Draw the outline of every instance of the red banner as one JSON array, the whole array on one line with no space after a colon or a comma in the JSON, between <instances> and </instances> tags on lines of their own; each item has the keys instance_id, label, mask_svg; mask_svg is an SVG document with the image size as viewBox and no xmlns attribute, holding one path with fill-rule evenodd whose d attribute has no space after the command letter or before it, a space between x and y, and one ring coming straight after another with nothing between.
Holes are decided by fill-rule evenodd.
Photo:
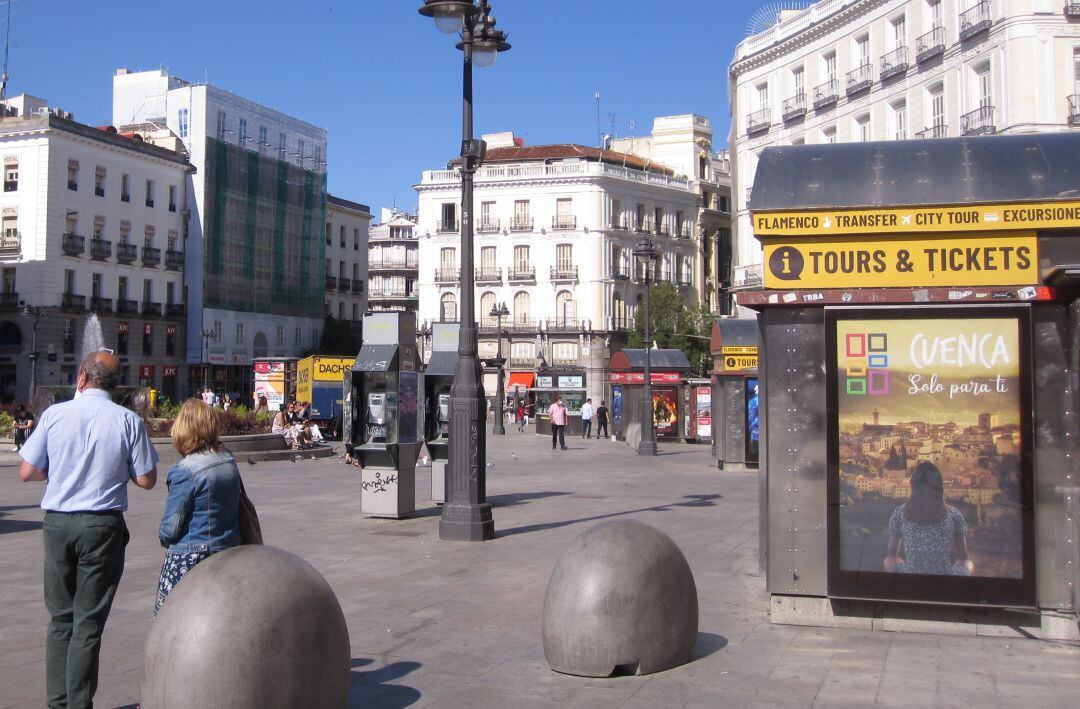
<instances>
[{"instance_id":1,"label":"red banner","mask_svg":"<svg viewBox=\"0 0 1080 709\"><path fill-rule=\"evenodd\" d=\"M145 335L151 335L152 333L152 325L150 324L144 324L143 329L144 336Z\"/></svg>"},{"instance_id":2,"label":"red banner","mask_svg":"<svg viewBox=\"0 0 1080 709\"><path fill-rule=\"evenodd\" d=\"M611 372L609 378L610 383L622 383L641 384L645 381L643 372ZM651 371L650 378L652 383L679 383L681 375L677 372L673 372Z\"/></svg>"},{"instance_id":3,"label":"red banner","mask_svg":"<svg viewBox=\"0 0 1080 709\"><path fill-rule=\"evenodd\" d=\"M127 334L129 331L129 324L126 322L118 322L117 325L119 334Z\"/></svg>"},{"instance_id":4,"label":"red banner","mask_svg":"<svg viewBox=\"0 0 1080 709\"><path fill-rule=\"evenodd\" d=\"M166 334L171 336L176 334L176 326L174 325L168 325L166 330Z\"/></svg>"},{"instance_id":5,"label":"red banner","mask_svg":"<svg viewBox=\"0 0 1080 709\"><path fill-rule=\"evenodd\" d=\"M162 368L162 374L164 378L175 378L177 375L178 367L174 365L164 365Z\"/></svg>"},{"instance_id":6,"label":"red banner","mask_svg":"<svg viewBox=\"0 0 1080 709\"><path fill-rule=\"evenodd\" d=\"M150 365L141 365L139 368L139 378L149 380L153 378L154 366Z\"/></svg>"}]
</instances>

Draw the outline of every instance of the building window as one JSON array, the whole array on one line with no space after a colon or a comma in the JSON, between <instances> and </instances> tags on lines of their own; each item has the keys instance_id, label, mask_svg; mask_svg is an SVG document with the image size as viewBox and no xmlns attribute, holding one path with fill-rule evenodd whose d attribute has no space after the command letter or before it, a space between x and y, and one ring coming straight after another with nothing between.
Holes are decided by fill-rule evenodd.
<instances>
[{"instance_id":1,"label":"building window","mask_svg":"<svg viewBox=\"0 0 1080 709\"><path fill-rule=\"evenodd\" d=\"M552 342L552 359L554 364L578 364L578 347L576 342Z\"/></svg>"},{"instance_id":2,"label":"building window","mask_svg":"<svg viewBox=\"0 0 1080 709\"><path fill-rule=\"evenodd\" d=\"M17 191L19 178L19 168L17 163L13 163L11 164L5 164L4 171L4 192L12 192Z\"/></svg>"},{"instance_id":3,"label":"building window","mask_svg":"<svg viewBox=\"0 0 1080 709\"><path fill-rule=\"evenodd\" d=\"M572 229L576 227L572 205L573 203L571 198L560 198L556 200L556 214L554 228Z\"/></svg>"},{"instance_id":4,"label":"building window","mask_svg":"<svg viewBox=\"0 0 1080 709\"><path fill-rule=\"evenodd\" d=\"M79 161L70 160L68 164L68 178L67 185L69 190L77 191L78 187L79 165Z\"/></svg>"},{"instance_id":5,"label":"building window","mask_svg":"<svg viewBox=\"0 0 1080 709\"><path fill-rule=\"evenodd\" d=\"M279 147L278 145L279 158L283 160L287 158L287 140L286 133L282 132L279 135ZM297 346L299 346L299 334L297 340Z\"/></svg>"},{"instance_id":6,"label":"building window","mask_svg":"<svg viewBox=\"0 0 1080 709\"><path fill-rule=\"evenodd\" d=\"M866 113L855 118L855 127L853 139L856 142L869 142L871 139L871 131L870 114Z\"/></svg>"},{"instance_id":7,"label":"building window","mask_svg":"<svg viewBox=\"0 0 1080 709\"><path fill-rule=\"evenodd\" d=\"M144 231L144 248L153 248L154 237L155 233L155 229L153 226L147 225Z\"/></svg>"},{"instance_id":8,"label":"building window","mask_svg":"<svg viewBox=\"0 0 1080 709\"><path fill-rule=\"evenodd\" d=\"M246 142L248 138L247 133L247 123L246 119L241 118L238 122L238 145L243 146Z\"/></svg>"},{"instance_id":9,"label":"building window","mask_svg":"<svg viewBox=\"0 0 1080 709\"><path fill-rule=\"evenodd\" d=\"M516 324L526 325L530 323L530 297L528 292L524 291L519 291L514 297L512 318Z\"/></svg>"},{"instance_id":10,"label":"building window","mask_svg":"<svg viewBox=\"0 0 1080 709\"><path fill-rule=\"evenodd\" d=\"M992 76L990 62L986 61L975 66L973 70L974 76L974 87L973 103L976 108L985 108L993 106Z\"/></svg>"},{"instance_id":11,"label":"building window","mask_svg":"<svg viewBox=\"0 0 1080 709\"><path fill-rule=\"evenodd\" d=\"M118 301L121 300L126 301L128 298L128 278L125 276L119 276L117 283L117 295Z\"/></svg>"},{"instance_id":12,"label":"building window","mask_svg":"<svg viewBox=\"0 0 1080 709\"><path fill-rule=\"evenodd\" d=\"M64 294L75 294L76 278L76 274L74 270L68 269L65 270L64 285Z\"/></svg>"},{"instance_id":13,"label":"building window","mask_svg":"<svg viewBox=\"0 0 1080 709\"><path fill-rule=\"evenodd\" d=\"M536 351L536 345L532 342L511 342L511 361L516 364L532 367L535 359Z\"/></svg>"},{"instance_id":14,"label":"building window","mask_svg":"<svg viewBox=\"0 0 1080 709\"><path fill-rule=\"evenodd\" d=\"M456 321L457 317L455 295L451 293L444 293L440 299L440 321L445 322L451 322Z\"/></svg>"},{"instance_id":15,"label":"building window","mask_svg":"<svg viewBox=\"0 0 1080 709\"><path fill-rule=\"evenodd\" d=\"M576 305L571 293L569 291L563 290L558 293L556 297L556 317L559 323L563 325L572 325L576 318Z\"/></svg>"},{"instance_id":16,"label":"building window","mask_svg":"<svg viewBox=\"0 0 1080 709\"><path fill-rule=\"evenodd\" d=\"M360 228L353 228L353 251L360 251Z\"/></svg>"},{"instance_id":17,"label":"building window","mask_svg":"<svg viewBox=\"0 0 1080 709\"><path fill-rule=\"evenodd\" d=\"M128 346L129 324L126 322L117 322L117 353L121 355L128 355Z\"/></svg>"},{"instance_id":18,"label":"building window","mask_svg":"<svg viewBox=\"0 0 1080 709\"><path fill-rule=\"evenodd\" d=\"M103 197L105 196L106 167L101 166L97 166L95 170L94 192L96 196Z\"/></svg>"},{"instance_id":19,"label":"building window","mask_svg":"<svg viewBox=\"0 0 1080 709\"><path fill-rule=\"evenodd\" d=\"M145 205L152 208L154 205L154 189L155 185L153 180L148 179L146 182Z\"/></svg>"},{"instance_id":20,"label":"building window","mask_svg":"<svg viewBox=\"0 0 1080 709\"><path fill-rule=\"evenodd\" d=\"M171 281L166 283L166 304L170 305L174 304L175 300L175 283Z\"/></svg>"},{"instance_id":21,"label":"building window","mask_svg":"<svg viewBox=\"0 0 1080 709\"><path fill-rule=\"evenodd\" d=\"M932 30L943 26L942 4L941 0L927 0L927 10L926 17L929 18L929 25L926 30Z\"/></svg>"},{"instance_id":22,"label":"building window","mask_svg":"<svg viewBox=\"0 0 1080 709\"><path fill-rule=\"evenodd\" d=\"M17 272L15 268L11 267L5 267L3 270L3 280L2 285L4 294L9 294L17 292L16 285L16 278Z\"/></svg>"},{"instance_id":23,"label":"building window","mask_svg":"<svg viewBox=\"0 0 1080 709\"><path fill-rule=\"evenodd\" d=\"M831 83L837 81L837 64L835 50L824 54L824 80Z\"/></svg>"},{"instance_id":24,"label":"building window","mask_svg":"<svg viewBox=\"0 0 1080 709\"><path fill-rule=\"evenodd\" d=\"M276 345L280 347L280 346L284 346L285 337L284 336L284 325L276 325Z\"/></svg>"},{"instance_id":25,"label":"building window","mask_svg":"<svg viewBox=\"0 0 1080 709\"><path fill-rule=\"evenodd\" d=\"M756 110L763 110L769 108L768 82L757 84L755 88L756 104Z\"/></svg>"},{"instance_id":26,"label":"building window","mask_svg":"<svg viewBox=\"0 0 1080 709\"><path fill-rule=\"evenodd\" d=\"M866 66L870 64L870 39L868 33L855 38L855 56L857 63L857 67Z\"/></svg>"},{"instance_id":27,"label":"building window","mask_svg":"<svg viewBox=\"0 0 1080 709\"><path fill-rule=\"evenodd\" d=\"M75 350L75 321L71 319L64 320L63 343L63 348L64 354L74 354ZM120 353L126 353L126 349Z\"/></svg>"},{"instance_id":28,"label":"building window","mask_svg":"<svg viewBox=\"0 0 1080 709\"><path fill-rule=\"evenodd\" d=\"M359 320L359 313L358 304L353 303L351 307L351 320L355 322Z\"/></svg>"},{"instance_id":29,"label":"building window","mask_svg":"<svg viewBox=\"0 0 1080 709\"><path fill-rule=\"evenodd\" d=\"M122 244L128 244L130 236L130 225L126 223L122 222L119 229L119 242Z\"/></svg>"},{"instance_id":30,"label":"building window","mask_svg":"<svg viewBox=\"0 0 1080 709\"><path fill-rule=\"evenodd\" d=\"M187 139L189 131L189 109L185 108L181 108L178 112L177 122L178 126L178 134L181 139Z\"/></svg>"},{"instance_id":31,"label":"building window","mask_svg":"<svg viewBox=\"0 0 1080 709\"><path fill-rule=\"evenodd\" d=\"M224 141L225 137L227 114L223 111L217 111L217 117L216 136L218 141Z\"/></svg>"},{"instance_id":32,"label":"building window","mask_svg":"<svg viewBox=\"0 0 1080 709\"><path fill-rule=\"evenodd\" d=\"M514 270L518 273L525 273L529 271L531 267L530 262L530 250L528 245L518 245L514 247Z\"/></svg>"},{"instance_id":33,"label":"building window","mask_svg":"<svg viewBox=\"0 0 1080 709\"><path fill-rule=\"evenodd\" d=\"M891 20L890 47L893 50L907 47L906 32L906 19L903 14Z\"/></svg>"},{"instance_id":34,"label":"building window","mask_svg":"<svg viewBox=\"0 0 1080 709\"><path fill-rule=\"evenodd\" d=\"M438 226L438 231L450 232L457 231L456 206L454 203L443 203L441 206L441 214L442 218L441 222Z\"/></svg>"},{"instance_id":35,"label":"building window","mask_svg":"<svg viewBox=\"0 0 1080 709\"><path fill-rule=\"evenodd\" d=\"M927 115L928 128L934 129L935 134L939 131L944 136L945 120L945 107L943 85L942 83L938 83L928 88L928 117Z\"/></svg>"},{"instance_id":36,"label":"building window","mask_svg":"<svg viewBox=\"0 0 1080 709\"><path fill-rule=\"evenodd\" d=\"M338 303L338 309L337 320L344 320L344 301Z\"/></svg>"},{"instance_id":37,"label":"building window","mask_svg":"<svg viewBox=\"0 0 1080 709\"><path fill-rule=\"evenodd\" d=\"M124 202L130 202L130 175L126 174L121 174L121 192L120 199Z\"/></svg>"},{"instance_id":38,"label":"building window","mask_svg":"<svg viewBox=\"0 0 1080 709\"><path fill-rule=\"evenodd\" d=\"M493 246L486 246L481 248L480 270L484 276L489 277L496 273L497 265L497 248Z\"/></svg>"},{"instance_id":39,"label":"building window","mask_svg":"<svg viewBox=\"0 0 1080 709\"><path fill-rule=\"evenodd\" d=\"M891 126L893 138L897 140L905 140L907 136L906 105L906 101L901 100L891 104Z\"/></svg>"},{"instance_id":40,"label":"building window","mask_svg":"<svg viewBox=\"0 0 1080 709\"><path fill-rule=\"evenodd\" d=\"M166 327L165 354L168 356L174 356L176 349L176 329L175 325L169 325Z\"/></svg>"},{"instance_id":41,"label":"building window","mask_svg":"<svg viewBox=\"0 0 1080 709\"><path fill-rule=\"evenodd\" d=\"M795 67L791 72L791 97L796 98L803 96L805 91L804 69L803 66Z\"/></svg>"},{"instance_id":42,"label":"building window","mask_svg":"<svg viewBox=\"0 0 1080 709\"><path fill-rule=\"evenodd\" d=\"M822 129L822 142L828 144L836 143L836 126L829 126Z\"/></svg>"},{"instance_id":43,"label":"building window","mask_svg":"<svg viewBox=\"0 0 1080 709\"><path fill-rule=\"evenodd\" d=\"M558 244L556 247L556 268L558 272L565 273L573 269L572 244Z\"/></svg>"},{"instance_id":44,"label":"building window","mask_svg":"<svg viewBox=\"0 0 1080 709\"><path fill-rule=\"evenodd\" d=\"M262 154L265 148L269 146L268 137L268 129L264 126L260 126L259 130L259 134L258 145L259 153Z\"/></svg>"},{"instance_id":45,"label":"building window","mask_svg":"<svg viewBox=\"0 0 1080 709\"><path fill-rule=\"evenodd\" d=\"M305 150L306 146L304 140L298 140L297 143L298 148L297 151L298 164L303 168L305 157Z\"/></svg>"},{"instance_id":46,"label":"building window","mask_svg":"<svg viewBox=\"0 0 1080 709\"><path fill-rule=\"evenodd\" d=\"M621 200L612 198L610 202L610 215L611 221L610 225L612 228L619 229L625 228L622 218L622 213Z\"/></svg>"},{"instance_id":47,"label":"building window","mask_svg":"<svg viewBox=\"0 0 1080 709\"><path fill-rule=\"evenodd\" d=\"M176 185L170 185L168 189L168 210L171 212L176 212L178 206L177 202L178 192Z\"/></svg>"},{"instance_id":48,"label":"building window","mask_svg":"<svg viewBox=\"0 0 1080 709\"><path fill-rule=\"evenodd\" d=\"M530 215L530 207L529 200L516 200L514 203L514 214L512 228L517 230L530 231L533 225Z\"/></svg>"},{"instance_id":49,"label":"building window","mask_svg":"<svg viewBox=\"0 0 1080 709\"><path fill-rule=\"evenodd\" d=\"M328 246L332 245L332 224L327 221L325 229L325 242Z\"/></svg>"},{"instance_id":50,"label":"building window","mask_svg":"<svg viewBox=\"0 0 1080 709\"><path fill-rule=\"evenodd\" d=\"M242 322L237 322L235 326L235 345L244 345L244 327Z\"/></svg>"},{"instance_id":51,"label":"building window","mask_svg":"<svg viewBox=\"0 0 1080 709\"><path fill-rule=\"evenodd\" d=\"M152 345L153 335L153 329L152 324L145 323L143 327L142 349L142 353L144 356L148 356L152 355L153 349Z\"/></svg>"},{"instance_id":52,"label":"building window","mask_svg":"<svg viewBox=\"0 0 1080 709\"><path fill-rule=\"evenodd\" d=\"M339 242L342 249L346 248L346 227L342 224L339 229Z\"/></svg>"}]
</instances>

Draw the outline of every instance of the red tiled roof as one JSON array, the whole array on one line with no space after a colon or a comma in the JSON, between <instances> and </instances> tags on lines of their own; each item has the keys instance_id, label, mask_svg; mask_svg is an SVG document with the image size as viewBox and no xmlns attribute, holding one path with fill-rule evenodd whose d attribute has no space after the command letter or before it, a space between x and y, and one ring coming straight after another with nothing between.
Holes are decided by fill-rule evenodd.
<instances>
[{"instance_id":1,"label":"red tiled roof","mask_svg":"<svg viewBox=\"0 0 1080 709\"><path fill-rule=\"evenodd\" d=\"M629 167L635 169L671 175L674 171L658 163L649 161L641 157L620 152L575 144L551 144L547 145L498 147L488 149L484 160L484 164L515 162L543 161L576 158ZM460 158L455 158L451 163L456 164L460 162Z\"/></svg>"}]
</instances>

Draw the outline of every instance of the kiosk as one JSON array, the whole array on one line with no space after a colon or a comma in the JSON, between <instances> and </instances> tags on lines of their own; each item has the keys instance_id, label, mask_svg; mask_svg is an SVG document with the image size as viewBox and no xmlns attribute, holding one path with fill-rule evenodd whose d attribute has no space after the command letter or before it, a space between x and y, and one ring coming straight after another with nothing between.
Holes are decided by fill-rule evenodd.
<instances>
[{"instance_id":1,"label":"kiosk","mask_svg":"<svg viewBox=\"0 0 1080 709\"><path fill-rule=\"evenodd\" d=\"M759 467L759 431L758 332L756 320L748 318L720 318L714 322L711 333L710 349L713 356L712 386L713 396L712 401L713 423L712 451L719 469L744 470Z\"/></svg>"},{"instance_id":2,"label":"kiosk","mask_svg":"<svg viewBox=\"0 0 1080 709\"><path fill-rule=\"evenodd\" d=\"M683 351L672 349L652 349L650 353L650 370L652 386L654 424L657 440L681 440L683 436L681 420L686 414L685 398L683 394L684 382L690 371L690 362ZM620 440L626 440L628 429L640 430L643 405L642 398L643 394L645 349L623 349L613 354L609 362L609 382L612 393L613 411L618 401L618 414L613 417L614 424L613 433Z\"/></svg>"},{"instance_id":3,"label":"kiosk","mask_svg":"<svg viewBox=\"0 0 1080 709\"><path fill-rule=\"evenodd\" d=\"M535 377L536 386L531 391L535 412L535 433L543 435L551 436L550 418L547 412L557 396L561 396L563 404L567 411L567 426L564 432L565 436L578 435L582 434L581 409L586 399L586 374L583 368L569 368L561 370L545 369Z\"/></svg>"},{"instance_id":4,"label":"kiosk","mask_svg":"<svg viewBox=\"0 0 1080 709\"><path fill-rule=\"evenodd\" d=\"M1077 639L1078 578L1078 371L1080 344L1080 134L1051 133L947 139L766 148L761 154L754 185L752 224L764 250L764 287L738 294L739 305L757 310L761 346L762 445L761 550L774 622L1018 635Z\"/></svg>"},{"instance_id":5,"label":"kiosk","mask_svg":"<svg viewBox=\"0 0 1080 709\"><path fill-rule=\"evenodd\" d=\"M449 451L450 391L453 383L458 354L459 323L438 322L432 324L432 352L424 373L425 439L431 461L431 500L437 503L445 502L446 471Z\"/></svg>"},{"instance_id":6,"label":"kiosk","mask_svg":"<svg viewBox=\"0 0 1080 709\"><path fill-rule=\"evenodd\" d=\"M368 314L364 318L364 343L345 381L349 389L343 400L346 448L361 465L361 512L372 516L399 518L411 515L415 509L415 467L421 443L420 433L423 429L423 413L418 404L423 398L415 331L415 314L410 312Z\"/></svg>"}]
</instances>

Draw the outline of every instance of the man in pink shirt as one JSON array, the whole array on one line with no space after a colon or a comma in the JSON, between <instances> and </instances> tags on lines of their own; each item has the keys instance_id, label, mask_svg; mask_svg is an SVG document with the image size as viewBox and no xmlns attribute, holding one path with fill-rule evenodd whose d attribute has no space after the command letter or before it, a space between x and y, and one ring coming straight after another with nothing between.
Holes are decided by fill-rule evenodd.
<instances>
[{"instance_id":1,"label":"man in pink shirt","mask_svg":"<svg viewBox=\"0 0 1080 709\"><path fill-rule=\"evenodd\" d=\"M567 419L567 411L562 403L561 396L556 396L554 403L551 404L548 410L552 432L552 445L553 451L556 447L557 441L562 450L567 450L564 439L564 431Z\"/></svg>"}]
</instances>

